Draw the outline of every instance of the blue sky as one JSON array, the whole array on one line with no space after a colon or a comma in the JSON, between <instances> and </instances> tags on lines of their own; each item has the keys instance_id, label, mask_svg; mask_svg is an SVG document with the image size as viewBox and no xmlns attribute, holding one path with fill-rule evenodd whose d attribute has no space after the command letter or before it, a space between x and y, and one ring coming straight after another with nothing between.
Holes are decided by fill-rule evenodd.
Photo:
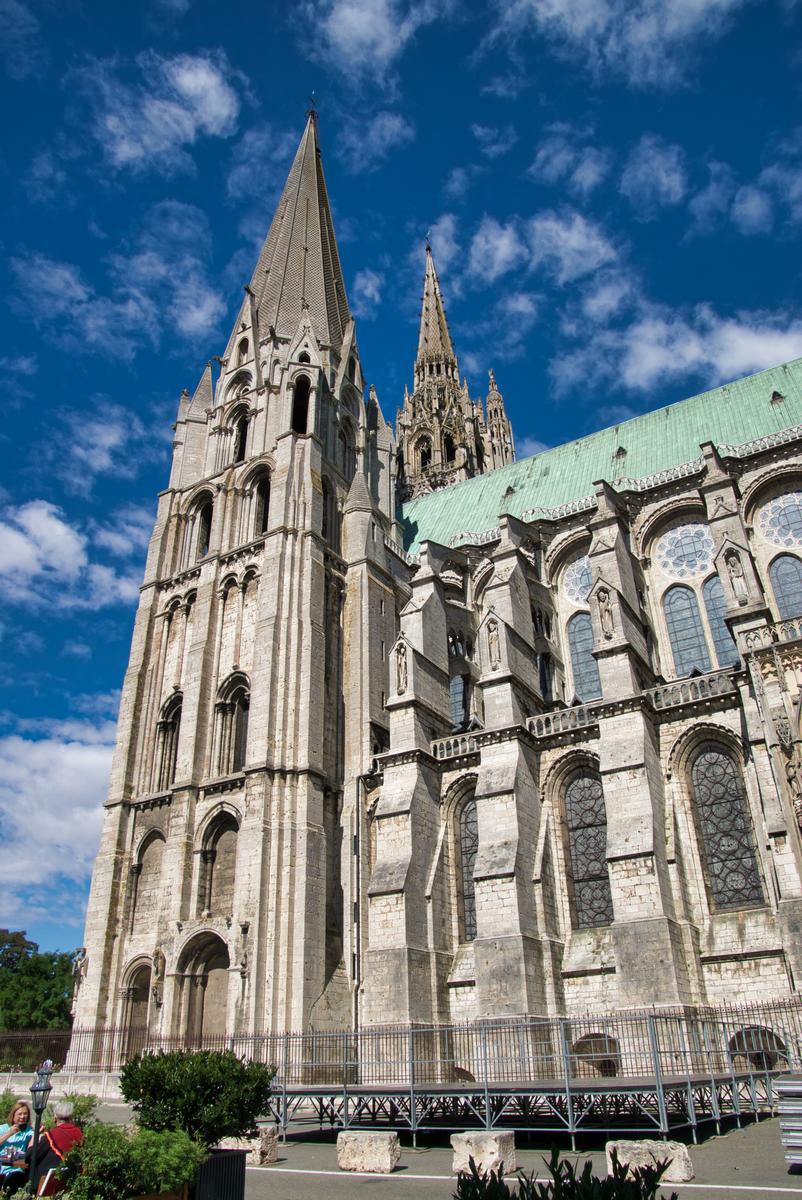
<instances>
[{"instance_id":1,"label":"blue sky","mask_svg":"<svg viewBox=\"0 0 802 1200\"><path fill-rule=\"evenodd\" d=\"M488 0L301 0L299 4L157 0L117 6L84 0L0 0L4 134L0 158L4 202L0 363L4 387L0 491L0 924L27 930L46 949L78 946L138 586L157 491L166 484L171 430L180 389L193 388L207 358L221 353L315 92L328 185L364 368L391 417L411 379L426 232L430 230L456 348L473 394L485 391L490 366L504 394L522 456L801 353L802 110L802 3L785 0Z\"/></svg>"}]
</instances>

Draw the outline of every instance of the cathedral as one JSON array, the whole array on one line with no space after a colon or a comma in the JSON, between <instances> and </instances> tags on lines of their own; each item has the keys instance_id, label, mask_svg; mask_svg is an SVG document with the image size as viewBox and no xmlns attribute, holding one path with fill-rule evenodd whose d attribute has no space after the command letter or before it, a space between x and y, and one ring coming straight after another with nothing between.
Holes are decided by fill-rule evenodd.
<instances>
[{"instance_id":1,"label":"cathedral","mask_svg":"<svg viewBox=\"0 0 802 1200\"><path fill-rule=\"evenodd\" d=\"M393 431L365 377L338 254L314 117L311 113L225 350L178 401L170 477L158 500L122 696L114 764L92 885L75 1005L76 1027L116 1027L181 1038L459 1021L519 1014L550 1015L786 997L802 978L802 735L802 360L790 362L517 462L502 395L491 371L486 398L471 396L461 374L431 249L426 246L419 345Z\"/></svg>"}]
</instances>

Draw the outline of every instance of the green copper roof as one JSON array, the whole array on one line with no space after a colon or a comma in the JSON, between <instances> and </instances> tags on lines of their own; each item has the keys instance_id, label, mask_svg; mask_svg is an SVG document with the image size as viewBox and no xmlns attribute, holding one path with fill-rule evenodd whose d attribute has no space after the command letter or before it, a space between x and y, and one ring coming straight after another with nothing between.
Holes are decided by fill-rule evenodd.
<instances>
[{"instance_id":1,"label":"green copper roof","mask_svg":"<svg viewBox=\"0 0 802 1200\"><path fill-rule=\"evenodd\" d=\"M402 509L405 548L414 554L426 539L447 545L454 535L467 530L480 532L496 525L502 511L518 516L533 507L552 508L592 495L597 480L640 479L697 459L703 442L713 442L716 446L741 444L802 423L802 362L800 358L645 414L513 464L407 502ZM784 398L772 402L775 392Z\"/></svg>"}]
</instances>

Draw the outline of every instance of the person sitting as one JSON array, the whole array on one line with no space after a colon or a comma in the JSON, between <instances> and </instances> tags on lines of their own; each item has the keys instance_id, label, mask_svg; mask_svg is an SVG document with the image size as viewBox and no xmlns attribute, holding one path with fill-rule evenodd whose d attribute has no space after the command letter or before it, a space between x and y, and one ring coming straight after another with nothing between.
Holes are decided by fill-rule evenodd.
<instances>
[{"instance_id":1,"label":"person sitting","mask_svg":"<svg viewBox=\"0 0 802 1200\"><path fill-rule=\"evenodd\" d=\"M51 1128L42 1132L36 1150L36 1172L37 1181L42 1180L48 1171L59 1167L67 1152L83 1140L83 1131L72 1122L73 1104L62 1100L54 1105L55 1124ZM32 1146L28 1151L26 1157L32 1167Z\"/></svg>"},{"instance_id":2,"label":"person sitting","mask_svg":"<svg viewBox=\"0 0 802 1200\"><path fill-rule=\"evenodd\" d=\"M27 1171L25 1156L33 1137L33 1131L30 1118L30 1106L25 1100L19 1100L12 1106L6 1123L0 1125L0 1186L5 1193L13 1193L23 1184Z\"/></svg>"}]
</instances>

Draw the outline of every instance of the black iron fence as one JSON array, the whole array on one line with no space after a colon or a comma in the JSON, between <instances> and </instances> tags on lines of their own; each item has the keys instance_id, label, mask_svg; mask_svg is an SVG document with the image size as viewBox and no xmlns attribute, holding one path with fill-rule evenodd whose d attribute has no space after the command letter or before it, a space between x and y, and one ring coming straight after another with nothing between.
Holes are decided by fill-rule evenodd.
<instances>
[{"instance_id":1,"label":"black iron fence","mask_svg":"<svg viewBox=\"0 0 802 1200\"><path fill-rule=\"evenodd\" d=\"M730 1073L802 1070L802 996L780 1001L738 1006L697 1007L628 1011L602 1016L592 1013L560 1018L526 1017L485 1020L449 1025L391 1025L348 1031L271 1034L215 1034L198 1037L166 1036L143 1027L99 1027L57 1031L0 1033L0 1072L30 1071L46 1057L70 1073L115 1072L136 1053L176 1050L229 1049L242 1057L275 1065L277 1083L283 1086L508 1083L542 1080L693 1078Z\"/></svg>"}]
</instances>

